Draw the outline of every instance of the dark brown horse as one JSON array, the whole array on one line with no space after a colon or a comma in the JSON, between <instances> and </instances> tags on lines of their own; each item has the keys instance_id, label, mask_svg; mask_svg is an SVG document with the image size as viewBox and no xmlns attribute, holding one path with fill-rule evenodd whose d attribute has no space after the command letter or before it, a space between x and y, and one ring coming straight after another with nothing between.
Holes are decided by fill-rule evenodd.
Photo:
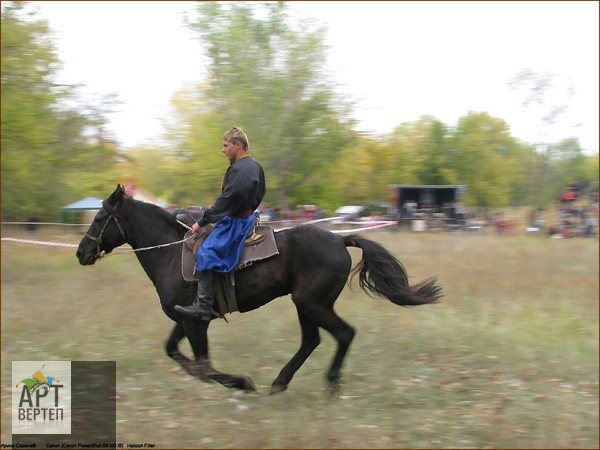
<instances>
[{"instance_id":1,"label":"dark brown horse","mask_svg":"<svg viewBox=\"0 0 600 450\"><path fill-rule=\"evenodd\" d=\"M320 327L329 332L337 341L338 347L327 375L329 388L338 389L343 361L355 334L355 330L335 313L333 307L351 272L359 275L359 284L365 291L388 299L396 305L411 306L434 303L441 297L441 288L434 278L426 280L414 287L409 286L406 272L402 264L381 245L357 235L342 237L312 225L303 225L274 233L280 254L252 265L235 273L235 288L239 310L243 313L259 308L276 298L289 294L297 310L302 332L302 341L298 351L283 368L272 384L270 394L286 390L295 373L320 343ZM248 377L230 375L218 371L210 364L206 322L195 323L184 319L173 309L176 304L192 304L197 284L183 280L181 269L181 244L160 246L182 240L187 230L171 214L160 207L133 199L118 185L115 191L106 199L77 250L76 255L81 265L93 265L102 255L127 242L136 252L139 261L156 288L164 313L176 323L165 345L168 356L178 362L188 373L205 381L212 380L227 387L255 391L256 387ZM348 246L361 248L363 257L359 264L351 271L351 257L347 250ZM178 344L185 336L190 342L195 358L188 358L178 351Z\"/></svg>"}]
</instances>

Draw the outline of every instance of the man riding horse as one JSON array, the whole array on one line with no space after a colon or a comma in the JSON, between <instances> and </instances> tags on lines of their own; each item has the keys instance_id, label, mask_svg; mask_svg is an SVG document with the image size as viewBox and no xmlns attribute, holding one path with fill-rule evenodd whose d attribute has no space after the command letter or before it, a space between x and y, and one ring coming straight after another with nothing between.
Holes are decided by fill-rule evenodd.
<instances>
[{"instance_id":1,"label":"man riding horse","mask_svg":"<svg viewBox=\"0 0 600 450\"><path fill-rule=\"evenodd\" d=\"M212 317L212 308L214 300L213 282L215 272L228 273L235 269L243 249L245 240L254 222L254 212L262 201L266 193L265 176L262 167L250 156L248 138L241 128L234 127L224 133L222 151L231 163L224 176L221 195L215 202L192 227L192 232L196 233L203 227L211 223L215 223L215 228L198 248L196 256L196 269L198 281L198 288L194 302L189 306L177 305L173 308L191 321L210 321Z\"/></svg>"}]
</instances>

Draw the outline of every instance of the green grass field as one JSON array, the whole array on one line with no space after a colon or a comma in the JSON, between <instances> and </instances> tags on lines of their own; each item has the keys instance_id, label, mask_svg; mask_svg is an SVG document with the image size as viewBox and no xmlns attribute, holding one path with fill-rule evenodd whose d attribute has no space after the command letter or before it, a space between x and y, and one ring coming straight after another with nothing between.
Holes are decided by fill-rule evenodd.
<instances>
[{"instance_id":1,"label":"green grass field","mask_svg":"<svg viewBox=\"0 0 600 450\"><path fill-rule=\"evenodd\" d=\"M298 347L301 334L290 298L281 298L252 313L228 315L229 324L215 320L209 331L213 363L223 371L251 376L261 395L239 393L193 379L166 356L162 347L172 325L161 309L155 290L132 254L112 256L91 267L80 267L71 249L2 242L2 443L11 443L11 360L115 360L117 364L117 437L119 442L149 442L164 448L598 448L599 312L598 239L553 240L538 236L516 236L394 233L384 231L366 235L384 245L406 265L412 283L437 274L446 294L440 304L402 309L382 299L369 298L355 283L341 294L336 311L358 331L344 366L342 391L338 399L327 396L324 375L334 351L334 340L322 332L322 343L297 374L287 391L275 396L266 396L271 382ZM50 236L57 241L78 242L79 235ZM350 249L355 262L361 255L358 249Z\"/></svg>"}]
</instances>

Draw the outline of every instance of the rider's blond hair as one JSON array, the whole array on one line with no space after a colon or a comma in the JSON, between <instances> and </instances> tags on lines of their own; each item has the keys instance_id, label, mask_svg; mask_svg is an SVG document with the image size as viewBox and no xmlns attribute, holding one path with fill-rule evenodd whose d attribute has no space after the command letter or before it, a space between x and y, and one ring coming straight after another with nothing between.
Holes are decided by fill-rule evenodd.
<instances>
[{"instance_id":1,"label":"rider's blond hair","mask_svg":"<svg viewBox=\"0 0 600 450\"><path fill-rule=\"evenodd\" d=\"M249 151L249 142L247 136L243 130L239 127L233 127L223 134L223 140L227 140L234 143L241 142L244 150Z\"/></svg>"}]
</instances>

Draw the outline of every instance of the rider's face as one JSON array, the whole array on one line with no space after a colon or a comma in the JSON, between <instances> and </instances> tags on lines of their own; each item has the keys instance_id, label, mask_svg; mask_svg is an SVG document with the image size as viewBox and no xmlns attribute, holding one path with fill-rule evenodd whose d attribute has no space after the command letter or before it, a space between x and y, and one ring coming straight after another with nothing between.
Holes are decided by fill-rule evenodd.
<instances>
[{"instance_id":1,"label":"rider's face","mask_svg":"<svg viewBox=\"0 0 600 450\"><path fill-rule=\"evenodd\" d=\"M223 144L222 151L227 157L231 163L235 162L237 159L244 151L241 143L237 142L233 142L228 140L223 140Z\"/></svg>"}]
</instances>

